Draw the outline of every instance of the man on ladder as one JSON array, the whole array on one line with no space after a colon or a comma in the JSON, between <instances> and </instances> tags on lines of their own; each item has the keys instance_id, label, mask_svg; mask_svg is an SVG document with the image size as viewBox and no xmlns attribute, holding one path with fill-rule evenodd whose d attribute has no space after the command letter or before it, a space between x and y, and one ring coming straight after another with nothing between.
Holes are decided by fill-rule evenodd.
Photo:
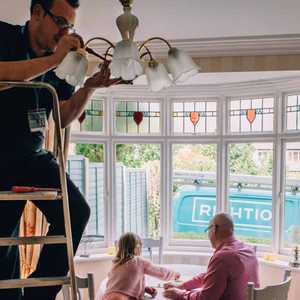
<instances>
[{"instance_id":1,"label":"man on ladder","mask_svg":"<svg viewBox=\"0 0 300 300\"><path fill-rule=\"evenodd\" d=\"M53 71L63 59L69 51L79 48L81 43L79 36L70 33L74 23L76 10L79 6L78 0L32 0L30 9L31 15L30 19L23 27L0 22L0 80L11 81L23 81L34 80L49 83L56 89L60 102L60 112L62 127L66 127L82 113L86 104L94 91L98 87L106 87L116 83L116 79L112 81L106 63L99 73L87 80L84 86L74 93L74 88L58 78ZM53 155L42 148L46 123L52 108L51 95L46 89L12 88L0 91L1 114L0 121L0 190L9 190L15 185L56 188L60 187L58 165ZM68 263L66 249L66 245L58 245L44 245L36 271L30 276L37 277L66 276L68 270ZM72 228L73 246L76 251L90 215L90 209L84 198L72 181L67 177L68 193ZM17 233L19 221L25 205L25 201L0 201L0 237L7 237ZM25 288L23 297L20 289L0 289L0 300L16 300L20 299L29 300L54 300L61 287L56 285L51 287ZM34 202L46 217L50 225L48 235L64 235L64 223L62 202L55 201L38 201ZM18 278L19 274L18 247L0 247L0 280Z\"/></svg>"}]
</instances>

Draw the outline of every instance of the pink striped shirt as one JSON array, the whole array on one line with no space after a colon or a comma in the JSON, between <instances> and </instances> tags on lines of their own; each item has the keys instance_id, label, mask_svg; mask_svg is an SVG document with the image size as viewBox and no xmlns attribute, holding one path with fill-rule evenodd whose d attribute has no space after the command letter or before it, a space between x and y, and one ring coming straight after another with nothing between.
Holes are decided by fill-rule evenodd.
<instances>
[{"instance_id":1,"label":"pink striped shirt","mask_svg":"<svg viewBox=\"0 0 300 300\"><path fill-rule=\"evenodd\" d=\"M106 290L103 299L108 296L112 293L120 293L127 296L131 298L140 299L144 299L145 285L145 281L144 274L149 275L157 278L163 280L171 280L175 279L175 272L165 268L155 265L139 256L136 256L122 265L118 266L114 265L108 275L107 289Z\"/></svg>"},{"instance_id":2,"label":"pink striped shirt","mask_svg":"<svg viewBox=\"0 0 300 300\"><path fill-rule=\"evenodd\" d=\"M196 276L190 280L183 283L184 291L181 290L177 300L245 300L247 293L247 282L254 282L255 286L259 287L258 272L258 262L253 249L232 237L230 237L219 247L215 251L209 262L207 272Z\"/></svg>"}]
</instances>

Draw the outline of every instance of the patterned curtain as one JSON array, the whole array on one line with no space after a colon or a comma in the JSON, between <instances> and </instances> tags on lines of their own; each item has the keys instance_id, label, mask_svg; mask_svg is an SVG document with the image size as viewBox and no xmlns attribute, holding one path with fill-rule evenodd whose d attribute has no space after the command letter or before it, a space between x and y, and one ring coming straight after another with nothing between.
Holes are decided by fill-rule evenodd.
<instances>
[{"instance_id":1,"label":"patterned curtain","mask_svg":"<svg viewBox=\"0 0 300 300\"><path fill-rule=\"evenodd\" d=\"M28 201L25 207L20 223L20 233L19 233L21 237L38 236L42 236L46 235L49 226L46 219L42 213L32 202ZM36 245L22 245L19 247L20 255L21 278L27 278L35 269L37 265L42 245L34 244ZM54 149L54 123L51 117L46 134L45 141L45 148L51 151L55 150Z\"/></svg>"}]
</instances>

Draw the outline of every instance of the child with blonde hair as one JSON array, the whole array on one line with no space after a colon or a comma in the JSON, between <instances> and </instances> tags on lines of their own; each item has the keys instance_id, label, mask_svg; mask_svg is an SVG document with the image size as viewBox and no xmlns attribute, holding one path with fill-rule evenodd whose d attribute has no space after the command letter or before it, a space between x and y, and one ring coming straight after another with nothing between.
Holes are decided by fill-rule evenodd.
<instances>
[{"instance_id":1,"label":"child with blonde hair","mask_svg":"<svg viewBox=\"0 0 300 300\"><path fill-rule=\"evenodd\" d=\"M152 287L145 287L145 274L155 277L162 280L166 280L166 281L179 279L180 273L168 269L154 264L140 256L142 247L142 243L140 237L133 233L125 233L120 238L118 242L118 247L116 256L113 261L113 265L111 270L108 275L107 287L102 300L125 300L138 299L136 300L144 299L144 294L145 292L149 294L153 297L155 297L157 293L156 289Z\"/></svg>"}]
</instances>

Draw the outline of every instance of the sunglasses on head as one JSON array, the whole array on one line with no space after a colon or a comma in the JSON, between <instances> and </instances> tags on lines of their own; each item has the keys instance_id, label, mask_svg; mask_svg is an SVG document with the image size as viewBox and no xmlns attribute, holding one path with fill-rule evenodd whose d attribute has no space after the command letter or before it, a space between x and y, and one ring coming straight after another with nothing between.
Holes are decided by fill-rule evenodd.
<instances>
[{"instance_id":1,"label":"sunglasses on head","mask_svg":"<svg viewBox=\"0 0 300 300\"><path fill-rule=\"evenodd\" d=\"M216 224L212 224L208 226L204 231L206 233L212 228L214 227L218 228L220 226Z\"/></svg>"}]
</instances>

